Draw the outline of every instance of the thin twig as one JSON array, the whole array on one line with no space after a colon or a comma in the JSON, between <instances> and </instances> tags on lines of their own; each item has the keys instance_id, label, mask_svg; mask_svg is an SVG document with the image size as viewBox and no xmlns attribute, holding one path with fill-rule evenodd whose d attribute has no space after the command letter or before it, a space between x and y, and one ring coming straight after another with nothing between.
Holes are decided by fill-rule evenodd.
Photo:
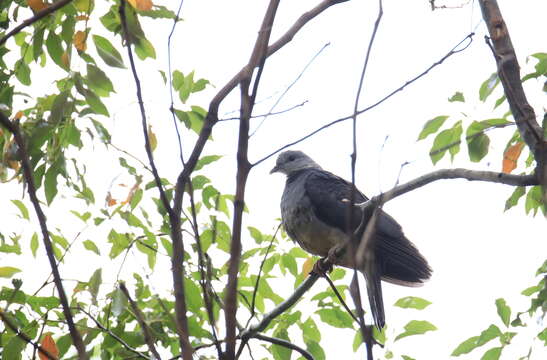
<instances>
[{"instance_id":1,"label":"thin twig","mask_svg":"<svg viewBox=\"0 0 547 360\"><path fill-rule=\"evenodd\" d=\"M184 166L184 159L182 145L182 141L179 128L174 109L173 89L172 78L171 52L171 45L172 37L175 31L175 29L180 19L180 14L184 0L180 0L179 6L170 32L168 36L167 47L168 59L168 75L169 83L170 105L170 110L174 127L176 131L179 149L179 154L182 165Z\"/></svg>"},{"instance_id":2,"label":"thin twig","mask_svg":"<svg viewBox=\"0 0 547 360\"><path fill-rule=\"evenodd\" d=\"M261 334L256 334L251 337L254 338L274 344L296 351L306 359L309 360L314 360L314 358L309 352L302 348L286 340L278 338L266 336Z\"/></svg>"},{"instance_id":3,"label":"thin twig","mask_svg":"<svg viewBox=\"0 0 547 360\"><path fill-rule=\"evenodd\" d=\"M0 112L0 122L14 137L15 143L17 144L22 166L24 179L27 185L27 190L32 204L34 208L39 222L44 244L59 297L73 343L77 350L79 358L84 360L88 359L82 339L80 334L76 328L62 281L56 261L47 225L47 220L39 201L33 176L25 141L17 123L13 123L3 112Z\"/></svg>"},{"instance_id":4,"label":"thin twig","mask_svg":"<svg viewBox=\"0 0 547 360\"><path fill-rule=\"evenodd\" d=\"M384 102L414 82L428 74L432 69L440 65L451 56L463 51L468 48L472 41L472 37L474 33L468 35L439 60L431 65L423 72L411 79L407 81L402 85L389 93L374 103L356 112L357 113L345 116L330 122L324 125L304 136L279 148L266 156L258 160L252 164L253 167L268 159L287 148L297 144L334 125L348 120L352 119L354 115L359 115L376 107ZM462 48L459 47L469 39L469 43Z\"/></svg>"},{"instance_id":5,"label":"thin twig","mask_svg":"<svg viewBox=\"0 0 547 360\"><path fill-rule=\"evenodd\" d=\"M263 267L270 251L277 234L282 224L280 223L277 227L274 233L271 238L270 242L265 253L260 265L259 270L255 284L250 308L251 308L251 314L247 322L245 327L248 327L250 321L254 318L255 314L255 309L256 297L262 273Z\"/></svg>"},{"instance_id":6,"label":"thin twig","mask_svg":"<svg viewBox=\"0 0 547 360\"><path fill-rule=\"evenodd\" d=\"M125 13L125 0L120 3L119 10L124 36L127 42L127 50L133 76L137 91L137 95L141 116L142 129L145 141L145 148L156 185L160 194L161 201L168 214L171 228L171 235L173 243L172 272L175 297L175 308L177 323L177 332L179 337L179 341L184 360L191 360L193 352L189 339L186 301L183 277L184 269L184 263L183 259L184 249L182 239L181 228L180 211L175 211L170 205L162 184L154 161L148 131L147 122L139 78L136 69L130 42L129 41L127 23ZM178 189L178 191L184 191L184 189Z\"/></svg>"},{"instance_id":7,"label":"thin twig","mask_svg":"<svg viewBox=\"0 0 547 360\"><path fill-rule=\"evenodd\" d=\"M240 336L243 339L251 337L255 334L264 331L271 321L294 305L299 300L300 300L304 293L308 291L320 277L314 273L310 273L308 277L295 289L292 295L287 298L268 313L264 315L262 319L256 324L249 327L242 332Z\"/></svg>"},{"instance_id":8,"label":"thin twig","mask_svg":"<svg viewBox=\"0 0 547 360\"><path fill-rule=\"evenodd\" d=\"M325 274L325 278L329 284L331 288L337 297L341 304L342 304L346 311L354 320L359 326L360 322L360 321L351 310L344 300L333 282L327 274Z\"/></svg>"},{"instance_id":9,"label":"thin twig","mask_svg":"<svg viewBox=\"0 0 547 360\"><path fill-rule=\"evenodd\" d=\"M79 310L88 316L95 324L98 329L104 332L110 336L116 341L122 345L125 349L137 355L138 357L149 360L153 360L145 354L135 349L128 344L121 338L106 327L87 311L80 307Z\"/></svg>"},{"instance_id":10,"label":"thin twig","mask_svg":"<svg viewBox=\"0 0 547 360\"><path fill-rule=\"evenodd\" d=\"M36 343L26 334L19 329L9 318L1 308L0 310L0 318L8 328L16 334L20 338L27 343L32 345L36 349L50 360L57 360L57 357L53 355L46 349L45 349L40 345Z\"/></svg>"},{"instance_id":11,"label":"thin twig","mask_svg":"<svg viewBox=\"0 0 547 360\"><path fill-rule=\"evenodd\" d=\"M276 106L280 103L283 98L288 92L300 79L306 71L315 60L323 51L327 47L330 45L330 42L324 45L311 59L304 67L295 79L289 84L271 107L267 114L265 114L262 120L249 136L250 138L256 133L266 120L271 113L272 115Z\"/></svg>"},{"instance_id":12,"label":"thin twig","mask_svg":"<svg viewBox=\"0 0 547 360\"><path fill-rule=\"evenodd\" d=\"M136 319L143 332L145 342L152 353L156 359L160 360L161 358L155 346L153 338L149 328L140 309L130 295L128 290L124 282L120 282L119 285L120 290L122 291L129 302Z\"/></svg>"},{"instance_id":13,"label":"thin twig","mask_svg":"<svg viewBox=\"0 0 547 360\"><path fill-rule=\"evenodd\" d=\"M357 115L361 92L363 87L365 74L367 69L370 56L383 14L383 7L382 0L378 1L378 13L368 45L355 100L352 119L352 140L353 152L351 156L351 179L352 183L349 206L349 218L347 231L349 236L348 237L349 246L354 258L352 263L359 264L356 260L359 252L354 250L356 244L359 242L359 249L363 249L365 252L369 250L368 238L356 239L357 234L351 230L358 224L352 224L355 198L357 191L355 184L355 169L357 158ZM352 284L354 284L356 291L351 292L359 319L357 322L360 328L361 334L366 344L366 352L368 360L373 360L373 346L371 329L365 326L364 317L364 313L359 288L359 283L357 271L357 267L354 267ZM370 278L364 281L374 281L376 268L374 256L369 256L370 260L365 268ZM365 242L360 244L359 240ZM369 300L372 295L369 294ZM347 305L343 302L347 309ZM365 216L365 211L362 215Z\"/></svg>"},{"instance_id":14,"label":"thin twig","mask_svg":"<svg viewBox=\"0 0 547 360\"><path fill-rule=\"evenodd\" d=\"M286 109L275 112L269 112L265 114L256 115L252 115L251 118L256 118L265 117L282 114L293 110L299 107L301 107L308 103L308 100L306 100L301 103L292 106ZM237 120L241 120L239 116L237 117L224 118L217 120L220 122Z\"/></svg>"},{"instance_id":15,"label":"thin twig","mask_svg":"<svg viewBox=\"0 0 547 360\"><path fill-rule=\"evenodd\" d=\"M50 14L63 7L73 0L60 0L55 3L39 11L32 17L24 21L6 34L0 39L0 46L4 44L9 38L15 35L25 28L29 26Z\"/></svg>"}]
</instances>

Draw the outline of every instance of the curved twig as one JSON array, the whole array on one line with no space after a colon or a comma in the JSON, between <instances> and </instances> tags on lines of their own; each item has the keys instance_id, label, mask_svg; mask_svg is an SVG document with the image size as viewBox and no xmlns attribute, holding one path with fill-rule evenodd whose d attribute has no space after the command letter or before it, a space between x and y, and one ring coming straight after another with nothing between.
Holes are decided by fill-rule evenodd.
<instances>
[{"instance_id":1,"label":"curved twig","mask_svg":"<svg viewBox=\"0 0 547 360\"><path fill-rule=\"evenodd\" d=\"M268 342L296 351L306 359L309 360L314 360L314 358L309 352L298 346L286 340L278 338L266 336L261 334L256 334L251 337L253 338Z\"/></svg>"},{"instance_id":2,"label":"curved twig","mask_svg":"<svg viewBox=\"0 0 547 360\"><path fill-rule=\"evenodd\" d=\"M25 28L25 27L29 26L50 14L63 7L69 3L74 0L61 0L39 11L32 17L24 21L19 25L10 31L0 39L0 45L2 45L11 37L15 35Z\"/></svg>"}]
</instances>

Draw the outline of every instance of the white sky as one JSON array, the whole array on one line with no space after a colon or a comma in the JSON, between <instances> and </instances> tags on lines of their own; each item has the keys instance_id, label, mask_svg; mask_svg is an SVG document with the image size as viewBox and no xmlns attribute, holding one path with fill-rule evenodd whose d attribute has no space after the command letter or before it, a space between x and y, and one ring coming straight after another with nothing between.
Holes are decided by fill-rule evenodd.
<instances>
[{"instance_id":1,"label":"white sky","mask_svg":"<svg viewBox=\"0 0 547 360\"><path fill-rule=\"evenodd\" d=\"M387 322L398 334L409 319L429 320L440 329L425 335L401 340L389 348L397 355L406 354L421 360L446 358L460 342L483 331L492 323L502 326L496 314L495 299L504 296L514 312L527 310L528 300L519 294L522 289L535 284L533 275L547 254L544 219L525 217L521 206L504 214L503 207L513 188L494 184L468 183L464 180L449 180L429 185L385 204L385 208L403 227L407 235L427 258L434 270L433 278L423 288L411 289L384 284ZM463 108L468 122L495 117L490 111L493 104L479 105L478 87L495 69L494 59L483 40L486 30L477 3L458 9L431 12L428 0L417 1L385 1L383 18L369 65L361 101L363 107L375 101L416 75L438 60L471 31L477 32L472 45L379 107L359 117L357 183L364 193L371 196L394 186L402 162L410 162L403 170L400 181L404 182L434 169L427 155L432 139L415 143L424 121L442 114L454 115L452 122L464 118ZM268 60L258 98L277 97L324 44L330 43L278 106L278 111L308 100L305 106L285 114L268 118L250 141L250 159L255 160L328 122L351 113L364 55L376 13L377 1L354 1L333 7L307 25L292 42ZM184 21L178 25L173 50L173 67L187 73L195 69L197 77L208 78L214 86L190 100L206 109L209 99L247 62L267 1L207 1L185 0L182 13ZM155 69L165 69L166 39L169 28L145 21L145 31L156 47L159 62L138 63L149 118L160 141L155 153L161 175L174 180L180 168L169 110L168 92ZM547 2L538 0L514 1L499 1L522 67L529 70L525 60L527 55L545 50L545 21ZM279 216L279 200L284 184L283 177L267 175L274 162L273 158L252 170L245 199L252 210L245 223L270 232ZM113 70L117 93L110 104L118 104L111 116L115 143L145 159L132 80L128 72ZM293 148L304 150L325 168L346 178L350 178L351 127L349 122L329 129ZM217 187L228 193L234 193L236 122L218 124L213 134L215 141L206 147L205 153L225 155L218 165L205 171ZM104 175L110 161L117 161L118 154L107 154L98 147L93 153L80 155L95 178L95 195L100 204L117 173ZM500 130L499 141L492 141L489 155L482 164L468 164L465 145L454 164L443 158L437 167L466 167L500 171L503 148L513 129ZM324 326L322 343L329 358L352 359L362 358L362 351L354 355L351 347L353 333ZM281 2L271 39L276 39L304 12L318 1L302 0ZM399 298L406 295L420 296L434 302L427 310L416 312L390 307ZM87 279L96 267L97 259L89 257L65 265L64 274ZM79 224L67 224L67 213L55 209L47 210L52 226L78 228ZM514 359L527 354L529 337L523 336L523 346L508 346L501 359ZM546 98L531 94L540 87L536 84L528 84L530 99L539 117ZM22 193L12 185L3 184L0 188L1 199L10 199ZM221 114L238 109L237 89L221 108ZM448 104L447 99L456 91L463 91L468 104ZM156 268L156 276L170 282L169 268ZM486 349L500 345L493 343L463 359L478 359ZM269 111L272 100L256 107L256 114ZM533 359L545 359L547 351L537 346ZM11 205L1 208L0 213L13 217L16 210ZM84 233L81 240L101 238L102 234ZM25 226L9 224L10 231L28 231ZM186 155L192 144L192 138L185 141ZM17 259L5 258L15 266Z\"/></svg>"}]
</instances>

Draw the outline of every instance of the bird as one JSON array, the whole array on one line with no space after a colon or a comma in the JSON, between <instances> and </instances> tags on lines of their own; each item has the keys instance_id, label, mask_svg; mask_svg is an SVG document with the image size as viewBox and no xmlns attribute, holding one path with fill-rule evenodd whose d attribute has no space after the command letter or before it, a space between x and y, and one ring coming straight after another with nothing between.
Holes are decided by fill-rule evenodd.
<instances>
[{"instance_id":1,"label":"bird","mask_svg":"<svg viewBox=\"0 0 547 360\"><path fill-rule=\"evenodd\" d=\"M364 206L354 205L353 211L349 211L353 185L339 176L325 170L304 152L296 150L289 150L280 153L270 174L279 173L286 175L286 181L280 204L283 227L290 238L307 252L325 258L338 248L345 246L351 238L361 242L367 224L372 215L372 211L364 210ZM385 316L382 293L381 281L412 287L420 286L431 277L432 271L427 261L412 242L404 235L402 228L395 219L382 210L378 208L374 229L365 248L372 252L372 256L364 257L372 263L362 265L359 269L365 276L370 307L375 326L380 330L385 324ZM348 252L338 257L334 256L333 264L351 268L355 267L354 252ZM369 199L356 188L353 192L353 204L365 204ZM350 235L355 232L354 237Z\"/></svg>"}]
</instances>

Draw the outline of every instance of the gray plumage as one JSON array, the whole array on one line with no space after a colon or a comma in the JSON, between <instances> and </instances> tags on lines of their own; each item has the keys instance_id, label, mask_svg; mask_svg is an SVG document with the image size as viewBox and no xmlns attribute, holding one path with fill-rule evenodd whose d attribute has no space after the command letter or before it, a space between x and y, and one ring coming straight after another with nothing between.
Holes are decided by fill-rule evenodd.
<instances>
[{"instance_id":1,"label":"gray plumage","mask_svg":"<svg viewBox=\"0 0 547 360\"><path fill-rule=\"evenodd\" d=\"M345 243L348 239L348 227L351 232L359 231L355 238L360 240L366 226L358 227L363 217L362 209L357 206L352 210L353 217L349 219L348 205L352 190L352 185L343 179L323 169L302 151L285 151L279 155L275 166L270 173L280 172L286 175L287 179L281 202L282 221L287 234L305 250L312 254L324 257L334 248ZM404 235L400 225L390 216L380 209L368 249L373 250L374 268L366 270L366 265L359 270L365 275L372 314L377 327L382 328L385 323L381 284L380 280L406 286L419 286L431 276L431 270L425 259L416 248ZM348 253L337 260L337 265L352 267L354 255ZM355 204L364 202L369 199L358 190L354 194ZM365 214L365 225L371 214Z\"/></svg>"}]
</instances>

